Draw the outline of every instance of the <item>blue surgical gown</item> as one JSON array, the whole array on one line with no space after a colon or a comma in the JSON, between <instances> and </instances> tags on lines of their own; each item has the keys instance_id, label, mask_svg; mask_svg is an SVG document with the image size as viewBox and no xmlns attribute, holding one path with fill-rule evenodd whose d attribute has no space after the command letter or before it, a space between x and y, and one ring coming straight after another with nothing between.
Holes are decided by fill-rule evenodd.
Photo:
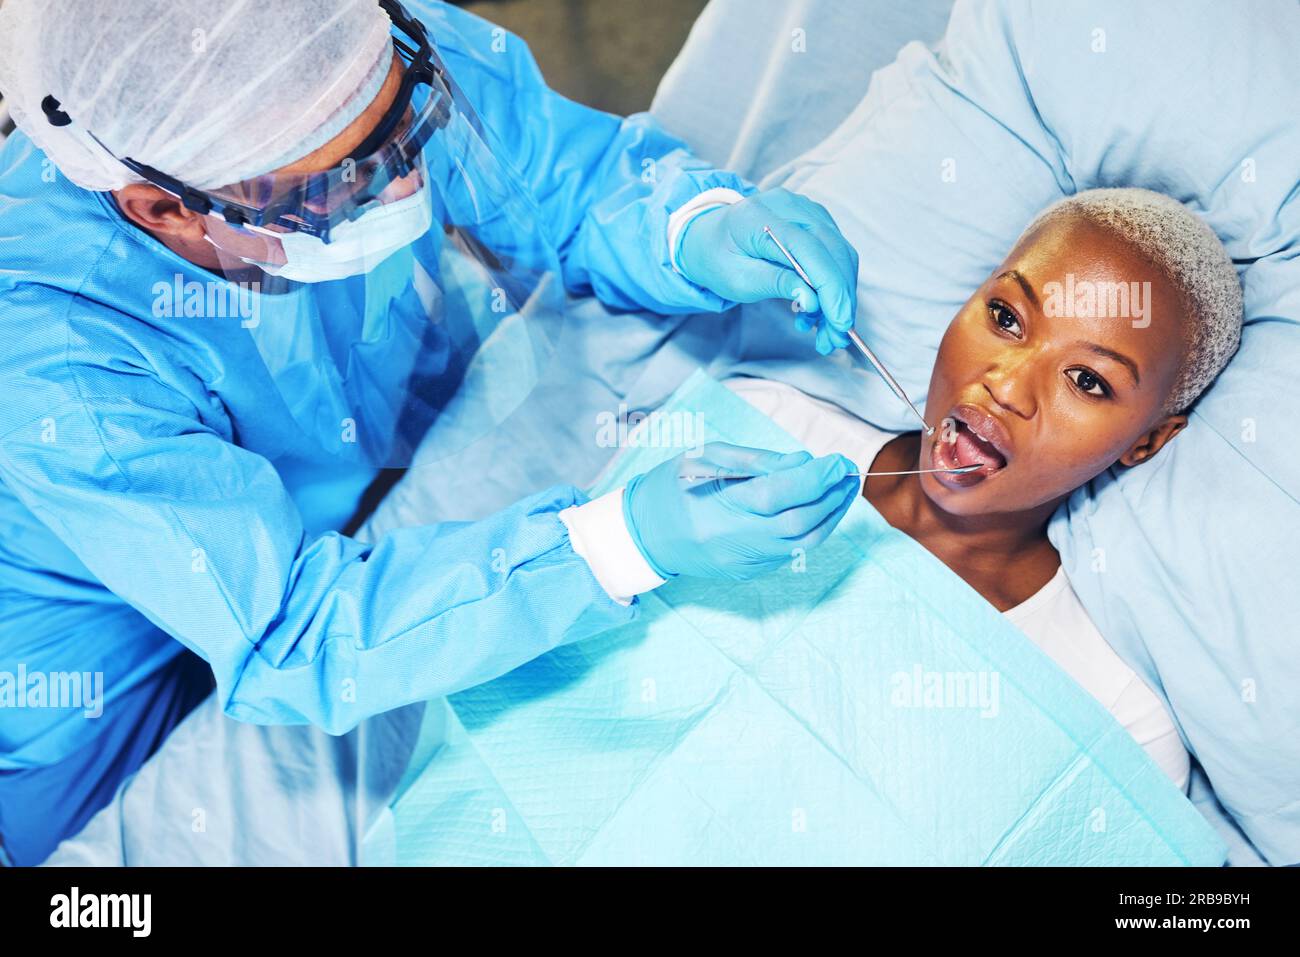
<instances>
[{"instance_id":1,"label":"blue surgical gown","mask_svg":"<svg viewBox=\"0 0 1300 957\"><path fill-rule=\"evenodd\" d=\"M570 544L558 511L585 499L572 486L546 489L485 520L400 529L368 545L339 532L375 474L372 468L317 461L282 402L269 401L264 375L231 321L160 317L152 307L157 281L214 279L123 219L109 194L87 192L71 184L19 133L0 152L0 770L0 836L12 861L36 863L84 823L213 685L232 718L258 723L310 723L341 734L369 715L487 681L557 646L623 623L638 612L609 599ZM684 280L669 267L666 233L669 214L705 188L753 189L697 159L645 114L622 119L572 103L548 89L524 43L451 6L413 2L447 63L551 229L568 289L620 307L679 313L719 310L728 304ZM102 711L19 702L15 681L24 673L103 675Z\"/></svg>"}]
</instances>

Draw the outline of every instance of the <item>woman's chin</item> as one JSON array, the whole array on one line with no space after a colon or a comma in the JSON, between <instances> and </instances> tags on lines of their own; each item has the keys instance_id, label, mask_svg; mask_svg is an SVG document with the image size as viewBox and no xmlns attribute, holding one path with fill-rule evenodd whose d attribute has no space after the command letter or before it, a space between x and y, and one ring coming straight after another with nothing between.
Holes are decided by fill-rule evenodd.
<instances>
[{"instance_id":1,"label":"woman's chin","mask_svg":"<svg viewBox=\"0 0 1300 957\"><path fill-rule=\"evenodd\" d=\"M924 473L919 476L923 493L935 506L948 513L958 515L976 515L987 511L991 500L984 493L985 479L978 473L960 474Z\"/></svg>"}]
</instances>

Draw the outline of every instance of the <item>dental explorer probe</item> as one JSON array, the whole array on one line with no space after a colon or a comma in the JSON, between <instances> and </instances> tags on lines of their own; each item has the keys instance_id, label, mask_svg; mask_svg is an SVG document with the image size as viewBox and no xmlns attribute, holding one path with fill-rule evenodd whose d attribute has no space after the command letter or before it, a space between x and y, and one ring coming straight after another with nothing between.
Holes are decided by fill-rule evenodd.
<instances>
[{"instance_id":1,"label":"dental explorer probe","mask_svg":"<svg viewBox=\"0 0 1300 957\"><path fill-rule=\"evenodd\" d=\"M982 463L958 467L938 469L921 469L894 471L847 472L844 477L863 477L918 474L940 472L944 473L961 474L970 472L983 468ZM712 474L682 474L677 477L682 480L693 481L718 480L723 481L756 478L768 473L756 473L752 474L740 473L728 474L714 473Z\"/></svg>"},{"instance_id":2,"label":"dental explorer probe","mask_svg":"<svg viewBox=\"0 0 1300 957\"><path fill-rule=\"evenodd\" d=\"M847 336L860 353L868 360L894 393L906 404L921 422L927 435L933 435L935 429L927 423L900 385L852 327L847 332ZM769 226L764 226L764 231L773 241L798 275L815 292L817 288L794 257L775 235ZM934 470L938 471L953 471L951 470Z\"/></svg>"}]
</instances>

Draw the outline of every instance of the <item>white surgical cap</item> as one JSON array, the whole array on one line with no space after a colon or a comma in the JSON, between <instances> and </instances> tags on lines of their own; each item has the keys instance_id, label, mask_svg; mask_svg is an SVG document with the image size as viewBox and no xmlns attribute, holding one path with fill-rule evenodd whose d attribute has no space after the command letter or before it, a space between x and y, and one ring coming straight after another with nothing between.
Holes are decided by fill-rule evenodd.
<instances>
[{"instance_id":1,"label":"white surgical cap","mask_svg":"<svg viewBox=\"0 0 1300 957\"><path fill-rule=\"evenodd\" d=\"M391 22L374 0L5 0L0 8L0 88L16 123L72 182L91 190L112 190L141 179L86 136L88 130L118 157L129 157L204 190L257 176L302 158L335 137L375 99L391 64ZM40 105L51 94L74 122L61 128L50 125Z\"/></svg>"}]
</instances>

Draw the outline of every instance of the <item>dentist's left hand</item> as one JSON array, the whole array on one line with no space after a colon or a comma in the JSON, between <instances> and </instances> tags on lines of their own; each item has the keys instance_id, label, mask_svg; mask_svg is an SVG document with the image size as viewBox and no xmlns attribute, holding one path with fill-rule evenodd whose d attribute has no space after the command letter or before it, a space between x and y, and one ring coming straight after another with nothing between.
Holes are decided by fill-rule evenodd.
<instances>
[{"instance_id":1,"label":"dentist's left hand","mask_svg":"<svg viewBox=\"0 0 1300 957\"><path fill-rule=\"evenodd\" d=\"M845 332L854 325L859 255L842 235L826 208L802 196L780 188L753 194L740 202L701 212L688 223L678 239L677 262L681 273L689 280L730 301L748 303L777 297L797 302L796 326L802 331L816 330L816 350L824 355L850 344ZM812 289L801 279L763 228L768 225L813 282Z\"/></svg>"},{"instance_id":2,"label":"dentist's left hand","mask_svg":"<svg viewBox=\"0 0 1300 957\"><path fill-rule=\"evenodd\" d=\"M797 549L807 550L823 542L856 499L859 484L854 464L843 456L834 454L815 459L806 452L783 454L720 443L708 443L699 457L678 456L631 480L624 490L623 508L626 525L643 557L662 579L679 575L737 580L755 578L789 562ZM755 475L748 479L692 481L680 477L687 473Z\"/></svg>"}]
</instances>

